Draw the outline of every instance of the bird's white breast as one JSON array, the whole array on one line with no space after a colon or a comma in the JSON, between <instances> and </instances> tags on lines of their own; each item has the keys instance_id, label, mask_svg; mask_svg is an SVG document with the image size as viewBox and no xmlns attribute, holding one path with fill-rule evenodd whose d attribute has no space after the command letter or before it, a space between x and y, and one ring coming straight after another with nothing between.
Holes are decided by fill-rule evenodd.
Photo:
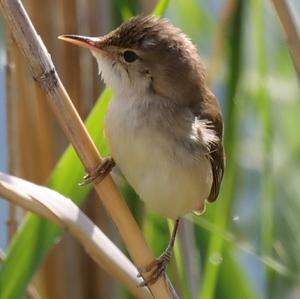
<instances>
[{"instance_id":1,"label":"bird's white breast","mask_svg":"<svg viewBox=\"0 0 300 299\"><path fill-rule=\"evenodd\" d=\"M205 200L209 195L212 183L212 176L210 163L207 157L204 155L196 160L187 152L183 150L179 150L180 145L176 144L166 133L145 124L145 117L136 106L137 101L132 99L118 98L113 98L108 111L106 118L105 132L107 137L111 155L123 173L127 180L132 186L140 197L150 208L164 216L169 217L174 219L192 211L204 207Z\"/></svg>"}]
</instances>

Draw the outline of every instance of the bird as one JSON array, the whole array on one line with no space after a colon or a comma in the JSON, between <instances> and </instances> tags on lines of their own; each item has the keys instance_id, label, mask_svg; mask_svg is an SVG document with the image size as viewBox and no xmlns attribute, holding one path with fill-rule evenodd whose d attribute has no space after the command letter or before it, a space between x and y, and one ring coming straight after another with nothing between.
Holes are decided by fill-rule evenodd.
<instances>
[{"instance_id":1,"label":"bird","mask_svg":"<svg viewBox=\"0 0 300 299\"><path fill-rule=\"evenodd\" d=\"M96 180L100 181L117 165L129 183L148 207L162 216L176 220L167 249L150 264L139 270L141 275L146 272L150 273L143 285L153 284L164 274L171 257L180 220L184 215L193 212L200 214L204 212L207 202L214 202L218 197L225 166L225 158L223 142L223 120L220 104L205 82L205 68L197 49L188 36L166 19L151 15L138 15L126 21L110 33L99 37L91 37L72 34L65 34L58 37L63 40L89 49L97 61L100 73L106 85L112 88L113 95L105 119L105 134L110 154L94 171L85 177L84 184Z\"/></svg>"}]
</instances>

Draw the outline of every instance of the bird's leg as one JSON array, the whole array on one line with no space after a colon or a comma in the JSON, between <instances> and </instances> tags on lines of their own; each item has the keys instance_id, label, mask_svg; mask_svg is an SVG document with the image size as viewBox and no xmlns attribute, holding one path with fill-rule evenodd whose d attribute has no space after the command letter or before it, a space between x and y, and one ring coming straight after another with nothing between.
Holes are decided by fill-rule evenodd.
<instances>
[{"instance_id":1,"label":"bird's leg","mask_svg":"<svg viewBox=\"0 0 300 299\"><path fill-rule=\"evenodd\" d=\"M82 182L79 183L79 186L83 186L88 184L94 181L98 183L102 181L110 172L115 165L115 162L112 157L108 156L110 157L105 157L97 168L89 174L85 175Z\"/></svg>"},{"instance_id":2,"label":"bird's leg","mask_svg":"<svg viewBox=\"0 0 300 299\"><path fill-rule=\"evenodd\" d=\"M166 268L171 258L173 253L173 249L180 220L179 217L175 222L171 237L168 245L164 252L157 258L153 260L150 264L142 268L139 268L139 272L138 276L141 277L143 273L150 273L147 277L139 286L143 286L150 285L154 284L162 275L165 275Z\"/></svg>"}]
</instances>

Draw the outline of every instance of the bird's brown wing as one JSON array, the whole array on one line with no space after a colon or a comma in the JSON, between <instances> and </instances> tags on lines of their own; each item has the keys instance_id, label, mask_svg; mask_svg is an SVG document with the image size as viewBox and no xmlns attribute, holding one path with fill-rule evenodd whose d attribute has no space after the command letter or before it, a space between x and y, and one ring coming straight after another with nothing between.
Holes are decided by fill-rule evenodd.
<instances>
[{"instance_id":1,"label":"bird's brown wing","mask_svg":"<svg viewBox=\"0 0 300 299\"><path fill-rule=\"evenodd\" d=\"M225 162L225 158L223 144L223 119L220 107L214 95L207 89L204 95L201 100L196 111L194 109L195 114L202 119L209 121L211 126L210 128L215 131L219 141L210 144L209 149L209 155L213 177L213 181L211 190L209 195L207 199L210 203L216 200L218 196L224 172Z\"/></svg>"},{"instance_id":2,"label":"bird's brown wing","mask_svg":"<svg viewBox=\"0 0 300 299\"><path fill-rule=\"evenodd\" d=\"M223 178L224 170L224 156L223 145L218 145L220 146L213 146L211 149L212 152L209 154L210 156L211 165L213 177L213 182L211 190L209 195L207 199L210 203L216 200L218 196L222 179Z\"/></svg>"}]
</instances>

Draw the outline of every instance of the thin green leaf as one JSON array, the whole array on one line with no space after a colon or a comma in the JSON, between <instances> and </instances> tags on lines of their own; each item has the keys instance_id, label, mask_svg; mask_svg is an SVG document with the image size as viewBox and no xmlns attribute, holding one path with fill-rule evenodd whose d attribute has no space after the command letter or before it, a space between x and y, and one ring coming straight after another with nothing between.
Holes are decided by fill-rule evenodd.
<instances>
[{"instance_id":1,"label":"thin green leaf","mask_svg":"<svg viewBox=\"0 0 300 299\"><path fill-rule=\"evenodd\" d=\"M162 16L164 15L169 4L169 0L160 0L156 5L154 9L152 14L158 16Z\"/></svg>"}]
</instances>

